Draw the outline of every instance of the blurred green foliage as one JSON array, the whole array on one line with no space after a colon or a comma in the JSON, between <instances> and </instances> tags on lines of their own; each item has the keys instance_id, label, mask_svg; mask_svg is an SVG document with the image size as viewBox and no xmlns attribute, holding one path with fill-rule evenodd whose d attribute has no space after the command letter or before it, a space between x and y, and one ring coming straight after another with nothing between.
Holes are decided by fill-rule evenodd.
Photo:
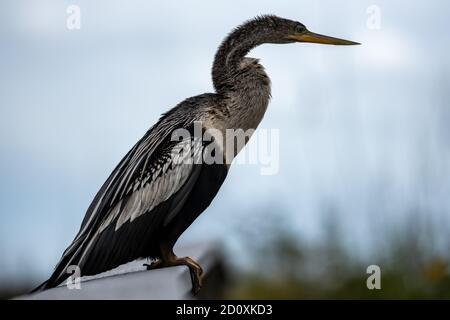
<instances>
[{"instance_id":1,"label":"blurred green foliage","mask_svg":"<svg viewBox=\"0 0 450 320\"><path fill-rule=\"evenodd\" d=\"M380 230L373 231L378 239L376 250L372 248L365 256L357 253L355 242L345 243L345 233L332 213L327 214L324 225L324 238L312 243L304 240L289 227L289 223L281 223L276 219L269 219L262 223L251 223L248 230L241 230L242 242L251 244L245 249L249 253L252 266L248 271L235 273L226 297L230 299L450 299L450 268L449 249L450 240L447 234L442 233L438 226L433 227L418 215L402 224L386 226ZM367 289L366 280L371 275L366 272L368 265L377 264L381 270L381 289Z\"/></svg>"}]
</instances>

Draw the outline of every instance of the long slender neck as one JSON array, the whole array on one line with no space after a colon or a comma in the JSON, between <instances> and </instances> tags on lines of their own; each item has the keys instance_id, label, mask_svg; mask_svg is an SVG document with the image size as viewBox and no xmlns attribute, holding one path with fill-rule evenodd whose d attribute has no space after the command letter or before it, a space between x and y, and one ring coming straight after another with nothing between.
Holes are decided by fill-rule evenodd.
<instances>
[{"instance_id":1,"label":"long slender neck","mask_svg":"<svg viewBox=\"0 0 450 320\"><path fill-rule=\"evenodd\" d=\"M237 28L227 36L220 46L215 56L212 72L213 83L215 88L218 93L222 93L233 88L235 77L239 69L239 65L242 60L250 50L266 42L269 30L266 25L261 21L253 20Z\"/></svg>"}]
</instances>

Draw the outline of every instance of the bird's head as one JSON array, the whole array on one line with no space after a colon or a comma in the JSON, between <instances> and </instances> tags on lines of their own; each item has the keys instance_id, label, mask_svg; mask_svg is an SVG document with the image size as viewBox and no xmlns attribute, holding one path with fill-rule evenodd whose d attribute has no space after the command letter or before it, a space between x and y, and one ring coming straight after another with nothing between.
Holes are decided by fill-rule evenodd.
<instances>
[{"instance_id":1,"label":"bird's head","mask_svg":"<svg viewBox=\"0 0 450 320\"><path fill-rule=\"evenodd\" d=\"M269 43L277 43L277 44L298 42L313 43L333 45L359 45L359 43L347 40L332 37L310 32L302 23L295 21L271 15L266 16L262 16L255 19L257 23L264 26L266 38L264 42Z\"/></svg>"},{"instance_id":2,"label":"bird's head","mask_svg":"<svg viewBox=\"0 0 450 320\"><path fill-rule=\"evenodd\" d=\"M298 42L313 43L335 45L358 45L359 43L342 39L327 36L310 32L302 23L272 15L263 15L247 21L232 30L224 40L217 51L213 65L213 78L214 86L218 92L229 88L231 82L235 79L229 77L230 74L235 74L234 70L239 69L243 58L254 48L265 43L282 44Z\"/></svg>"}]
</instances>

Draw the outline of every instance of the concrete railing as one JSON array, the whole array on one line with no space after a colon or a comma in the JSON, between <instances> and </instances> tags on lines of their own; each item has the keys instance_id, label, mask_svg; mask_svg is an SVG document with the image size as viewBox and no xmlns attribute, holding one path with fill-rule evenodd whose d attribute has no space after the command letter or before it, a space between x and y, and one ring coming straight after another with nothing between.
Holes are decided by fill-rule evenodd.
<instances>
[{"instance_id":1,"label":"concrete railing","mask_svg":"<svg viewBox=\"0 0 450 320\"><path fill-rule=\"evenodd\" d=\"M35 299L39 300L68 299L189 299L204 298L213 299L222 297L225 284L225 271L222 258L213 247L201 246L178 248L176 252L180 257L189 256L201 264L204 271L203 287L196 297L191 292L192 285L189 270L186 266L180 266L147 271L143 264L149 262L145 260L137 260L98 275L81 278L79 289L75 288L70 289L66 284L37 293L22 296L15 299Z\"/></svg>"}]
</instances>

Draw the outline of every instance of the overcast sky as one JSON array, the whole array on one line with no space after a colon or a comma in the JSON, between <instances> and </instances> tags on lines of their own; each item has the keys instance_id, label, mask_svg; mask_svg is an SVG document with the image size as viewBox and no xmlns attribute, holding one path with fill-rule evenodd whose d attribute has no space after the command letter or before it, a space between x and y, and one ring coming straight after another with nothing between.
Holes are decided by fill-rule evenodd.
<instances>
[{"instance_id":1,"label":"overcast sky","mask_svg":"<svg viewBox=\"0 0 450 320\"><path fill-rule=\"evenodd\" d=\"M313 31L361 42L361 47L329 47L313 45L265 45L251 52L250 56L260 58L272 81L272 100L260 128L280 130L280 170L276 175L264 176L257 165L241 165L233 167L216 200L179 241L183 243L214 239L223 240L233 248L238 248L234 227L254 219L263 219L267 212L286 215L298 232L310 237L321 237L321 216L328 207L333 207L348 229L349 240L365 240L369 223L388 223L416 210L440 219L450 212L450 164L448 22L450 3L446 1L255 1L167 1L96 1L2 0L0 7L0 281L17 277L43 278L47 276L78 229L87 207L98 189L121 158L157 119L160 114L187 97L212 90L210 70L215 50L225 35L236 25L259 14L270 13L300 21ZM73 3L81 8L81 30L66 29L67 7ZM369 28L367 8L375 3L381 14L379 28Z\"/></svg>"}]
</instances>

